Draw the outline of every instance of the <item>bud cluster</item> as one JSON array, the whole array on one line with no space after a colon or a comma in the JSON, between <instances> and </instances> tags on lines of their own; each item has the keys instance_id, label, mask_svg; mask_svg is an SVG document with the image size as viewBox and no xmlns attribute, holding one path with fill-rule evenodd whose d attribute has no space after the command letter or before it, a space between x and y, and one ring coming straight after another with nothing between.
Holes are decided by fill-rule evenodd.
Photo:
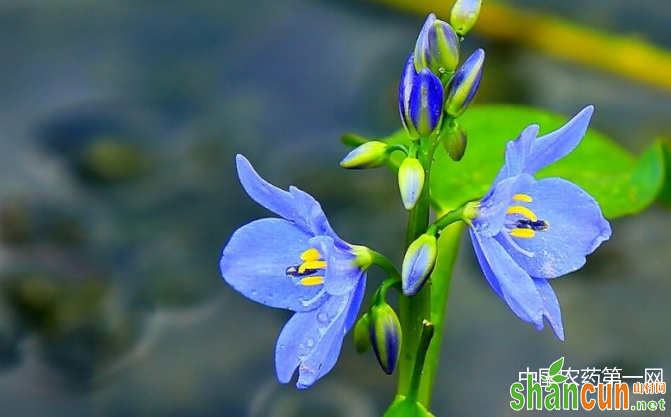
<instances>
[{"instance_id":1,"label":"bud cluster","mask_svg":"<svg viewBox=\"0 0 671 417\"><path fill-rule=\"evenodd\" d=\"M478 89L484 61L484 51L479 49L474 53L459 67L460 51L460 37L466 34L472 27L477 19L480 10L481 0L460 0L453 6L449 23L436 18L433 13L428 16L417 39L414 51L406 62L399 86L399 110L404 127L412 139L429 136L438 129L444 112L451 118L455 119L462 115L474 97Z\"/></svg>"}]
</instances>

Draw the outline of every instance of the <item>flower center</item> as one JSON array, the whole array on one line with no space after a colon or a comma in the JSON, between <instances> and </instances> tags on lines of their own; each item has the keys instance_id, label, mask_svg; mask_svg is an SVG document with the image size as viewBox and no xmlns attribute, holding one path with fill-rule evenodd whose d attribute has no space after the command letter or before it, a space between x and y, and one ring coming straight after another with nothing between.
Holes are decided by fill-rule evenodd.
<instances>
[{"instance_id":1,"label":"flower center","mask_svg":"<svg viewBox=\"0 0 671 417\"><path fill-rule=\"evenodd\" d=\"M510 236L523 239L533 238L538 231L546 231L549 227L549 223L545 220L540 220L532 210L522 205L511 205L508 209L506 213L510 215L516 216L513 223L511 224L512 228L508 229ZM533 200L531 196L524 194L515 194L513 197L513 201L523 203L531 203Z\"/></svg>"},{"instance_id":2,"label":"flower center","mask_svg":"<svg viewBox=\"0 0 671 417\"><path fill-rule=\"evenodd\" d=\"M286 270L287 277L292 278L300 278L299 285L308 286L313 286L322 285L324 281L323 271L326 267L326 262L322 259L323 257L319 251L313 248L310 248L301 254L300 258L303 262L300 264L293 266L289 266Z\"/></svg>"}]
</instances>

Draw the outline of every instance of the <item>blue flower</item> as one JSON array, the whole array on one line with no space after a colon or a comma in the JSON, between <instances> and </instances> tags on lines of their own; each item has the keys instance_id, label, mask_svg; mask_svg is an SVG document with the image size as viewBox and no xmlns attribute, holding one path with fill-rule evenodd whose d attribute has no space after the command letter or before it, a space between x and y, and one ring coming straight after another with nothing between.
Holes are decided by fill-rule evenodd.
<instances>
[{"instance_id":1,"label":"blue flower","mask_svg":"<svg viewBox=\"0 0 671 417\"><path fill-rule=\"evenodd\" d=\"M585 133L594 108L589 105L559 130L538 138L538 125L532 125L524 129L518 139L507 144L504 164L491 188L480 204L477 217L473 220L470 232L476 255L487 279L496 294L503 298L518 317L542 330L546 318L559 339L564 340L564 332L558 300L548 281L583 267L586 257L611 235L610 225L604 218L597 202L577 185L560 178L535 179L532 175L542 168L564 157L578 145Z\"/></svg>"},{"instance_id":2,"label":"blue flower","mask_svg":"<svg viewBox=\"0 0 671 417\"><path fill-rule=\"evenodd\" d=\"M278 339L275 352L276 372L280 382L288 384L297 368L299 373L297 385L299 389L307 388L333 368L338 357L344 337L355 321L364 293L366 277L365 266L356 266L358 247L349 244L338 237L329 224L318 202L310 195L292 186L288 192L269 184L256 173L247 159L239 154L236 158L239 179L248 195L258 203L281 217L256 220L237 229L223 251L220 266L223 279L236 290L252 300L271 307L287 309L295 312L282 331Z\"/></svg>"}]
</instances>

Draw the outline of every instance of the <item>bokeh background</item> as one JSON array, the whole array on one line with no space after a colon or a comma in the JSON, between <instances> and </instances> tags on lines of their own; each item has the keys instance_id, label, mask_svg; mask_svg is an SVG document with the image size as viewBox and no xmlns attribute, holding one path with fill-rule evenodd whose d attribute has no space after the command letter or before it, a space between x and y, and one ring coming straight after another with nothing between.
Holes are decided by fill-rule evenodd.
<instances>
[{"instance_id":1,"label":"bokeh background","mask_svg":"<svg viewBox=\"0 0 671 417\"><path fill-rule=\"evenodd\" d=\"M274 342L289 313L260 306L235 293L221 281L218 269L219 252L237 226L268 214L245 196L235 177L233 155L243 152L266 178L283 187L294 183L318 197L339 234L351 242L369 245L400 262L405 220L392 174L384 170L363 173L340 170L337 163L346 151L338 142L344 131L379 137L399 128L395 98L399 73L424 18L376 2L321 0L1 0L0 5L0 416L330 416L379 416L393 397L395 380L381 373L372 355L357 356L349 335L336 368L313 388L302 392L276 382L273 364ZM509 386L525 368L545 367L563 355L571 368L618 366L626 374L640 375L645 367L664 367L671 376L671 279L671 223L668 211L657 204L641 215L615 220L613 238L591 256L586 268L554 283L563 307L567 338L565 343L518 320L488 287L465 240L453 280L442 359L433 409L437 416L511 415ZM507 101L538 106L570 116L589 102L598 108L592 124L636 154L658 135L671 135L671 91L554 58L512 40L503 41L476 33L465 40L464 52L483 46L489 55L478 103ZM504 4L614 34L631 36L671 49L671 4L661 0L545 0L506 0ZM373 273L369 294L380 277Z\"/></svg>"}]
</instances>

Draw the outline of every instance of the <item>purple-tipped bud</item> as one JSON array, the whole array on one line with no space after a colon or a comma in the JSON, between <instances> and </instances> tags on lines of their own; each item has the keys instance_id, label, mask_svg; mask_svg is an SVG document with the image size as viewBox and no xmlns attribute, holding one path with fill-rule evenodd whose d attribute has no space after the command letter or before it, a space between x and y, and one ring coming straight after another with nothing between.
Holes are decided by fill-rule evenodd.
<instances>
[{"instance_id":1,"label":"purple-tipped bud","mask_svg":"<svg viewBox=\"0 0 671 417\"><path fill-rule=\"evenodd\" d=\"M354 329L354 336L355 348L357 352L361 354L366 352L367 350L371 348L370 327L370 320L369 313L365 313L357 322Z\"/></svg>"},{"instance_id":2,"label":"purple-tipped bud","mask_svg":"<svg viewBox=\"0 0 671 417\"><path fill-rule=\"evenodd\" d=\"M447 88L447 96L445 106L446 113L453 118L457 118L463 114L473 99L478 90L481 78L485 55L483 49L478 49L471 55L455 73Z\"/></svg>"},{"instance_id":3,"label":"purple-tipped bud","mask_svg":"<svg viewBox=\"0 0 671 417\"><path fill-rule=\"evenodd\" d=\"M359 146L347 154L340 163L341 167L349 169L363 169L380 167L386 163L389 158L389 154L386 152L388 145L382 142L376 141L369 141Z\"/></svg>"},{"instance_id":4,"label":"purple-tipped bud","mask_svg":"<svg viewBox=\"0 0 671 417\"><path fill-rule=\"evenodd\" d=\"M404 258L402 266L402 287L403 293L407 296L413 296L420 290L433 270L437 256L437 240L435 236L428 234L424 234L419 237L409 246Z\"/></svg>"},{"instance_id":5,"label":"purple-tipped bud","mask_svg":"<svg viewBox=\"0 0 671 417\"><path fill-rule=\"evenodd\" d=\"M428 137L436 128L441 118L444 100L444 94L442 85L438 77L428 69L422 69L418 74L415 70L411 54L406 63L399 86L399 110L402 122L411 138Z\"/></svg>"},{"instance_id":6,"label":"purple-tipped bud","mask_svg":"<svg viewBox=\"0 0 671 417\"><path fill-rule=\"evenodd\" d=\"M372 307L370 313L370 340L377 359L384 372L390 375L393 373L399 358L401 347L401 326L398 318L394 310L388 304L384 303Z\"/></svg>"},{"instance_id":7,"label":"purple-tipped bud","mask_svg":"<svg viewBox=\"0 0 671 417\"><path fill-rule=\"evenodd\" d=\"M407 210L411 210L416 204L419 199L424 184L425 174L423 167L418 159L409 157L404 159L399 167L398 176L399 189L404 206Z\"/></svg>"},{"instance_id":8,"label":"purple-tipped bud","mask_svg":"<svg viewBox=\"0 0 671 417\"><path fill-rule=\"evenodd\" d=\"M441 136L441 141L450 158L455 161L460 161L464 156L467 144L467 133L463 127L459 125L456 125L445 131Z\"/></svg>"},{"instance_id":9,"label":"purple-tipped bud","mask_svg":"<svg viewBox=\"0 0 671 417\"><path fill-rule=\"evenodd\" d=\"M427 17L417 39L413 55L414 55L414 63L415 71L418 72L425 68L429 68L429 56L430 54L428 40L428 36L430 29L436 20L437 20L435 14L431 13Z\"/></svg>"},{"instance_id":10,"label":"purple-tipped bud","mask_svg":"<svg viewBox=\"0 0 671 417\"><path fill-rule=\"evenodd\" d=\"M419 73L415 71L413 62L414 58L411 54L406 63L399 86L399 111L403 125L411 138L428 137L437 127L441 117L444 100L443 88L439 78L428 69L422 69Z\"/></svg>"},{"instance_id":11,"label":"purple-tipped bud","mask_svg":"<svg viewBox=\"0 0 671 417\"><path fill-rule=\"evenodd\" d=\"M427 36L427 41L429 53L427 61L430 69L437 74L445 72L450 72L454 71L458 64L459 60L459 40L453 28L447 23L440 20L436 20L429 29Z\"/></svg>"},{"instance_id":12,"label":"purple-tipped bud","mask_svg":"<svg viewBox=\"0 0 671 417\"><path fill-rule=\"evenodd\" d=\"M476 22L480 12L482 0L457 0L451 11L450 19L450 23L458 35L463 36L468 32L469 32Z\"/></svg>"}]
</instances>

